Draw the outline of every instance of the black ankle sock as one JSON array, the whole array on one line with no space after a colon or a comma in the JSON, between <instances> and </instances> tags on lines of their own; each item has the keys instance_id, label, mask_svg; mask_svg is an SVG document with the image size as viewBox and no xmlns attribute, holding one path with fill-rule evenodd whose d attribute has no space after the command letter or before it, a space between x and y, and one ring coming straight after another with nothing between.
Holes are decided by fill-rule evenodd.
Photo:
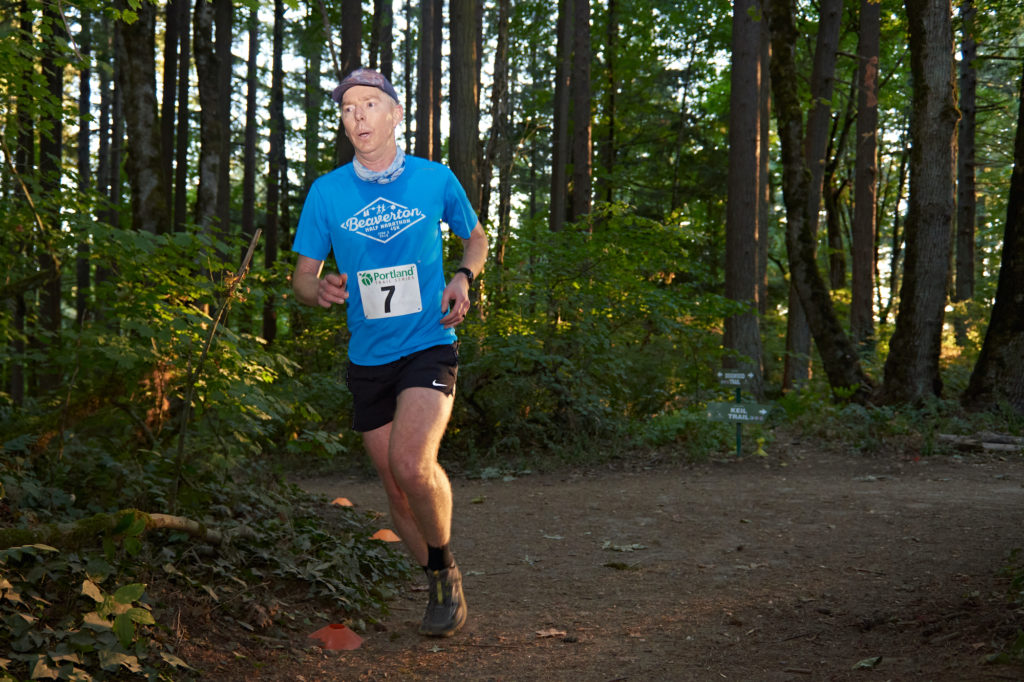
<instances>
[{"instance_id":1,"label":"black ankle sock","mask_svg":"<svg viewBox=\"0 0 1024 682\"><path fill-rule=\"evenodd\" d=\"M446 569L454 565L454 560L448 544L441 547L428 546L428 560L427 569L431 571L442 570Z\"/></svg>"}]
</instances>

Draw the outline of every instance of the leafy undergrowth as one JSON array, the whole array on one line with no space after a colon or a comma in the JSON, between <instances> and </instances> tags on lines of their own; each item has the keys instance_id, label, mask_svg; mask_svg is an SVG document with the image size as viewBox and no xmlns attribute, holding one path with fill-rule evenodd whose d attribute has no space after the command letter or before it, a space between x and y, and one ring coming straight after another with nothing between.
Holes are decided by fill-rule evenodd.
<instances>
[{"instance_id":1,"label":"leafy undergrowth","mask_svg":"<svg viewBox=\"0 0 1024 682\"><path fill-rule=\"evenodd\" d=\"M358 629L383 614L396 585L408 577L409 563L387 544L370 538L377 527L372 516L348 508L332 507L290 485L264 480L244 483L223 482L205 491L218 498L208 518L201 519L200 533L148 529L135 512L115 514L119 521L100 536L84 537L73 524L64 524L60 548L39 543L0 549L0 652L0 680L50 679L65 680L110 680L117 679L188 680L202 675L180 654L190 629L218 630L218 623L256 633L274 629L307 629L303 614L317 612ZM23 514L8 506L1 532L31 525L11 523Z\"/></svg>"},{"instance_id":2,"label":"leafy undergrowth","mask_svg":"<svg viewBox=\"0 0 1024 682\"><path fill-rule=\"evenodd\" d=\"M1018 609L1020 613L1024 614L1024 554L1020 548L1016 548L1010 551L1008 563L1004 570L1004 575L1009 581L1008 596L1011 604ZM1001 652L992 658L992 662L1002 663L1016 661L1024 661L1024 622L1017 632L1016 638Z\"/></svg>"}]
</instances>

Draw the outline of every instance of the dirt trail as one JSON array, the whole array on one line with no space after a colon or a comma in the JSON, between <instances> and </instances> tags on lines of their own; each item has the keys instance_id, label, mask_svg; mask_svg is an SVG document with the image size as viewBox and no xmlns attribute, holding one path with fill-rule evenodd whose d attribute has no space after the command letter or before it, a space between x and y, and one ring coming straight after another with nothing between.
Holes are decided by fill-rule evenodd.
<instances>
[{"instance_id":1,"label":"dirt trail","mask_svg":"<svg viewBox=\"0 0 1024 682\"><path fill-rule=\"evenodd\" d=\"M511 481L455 479L456 517L453 546L463 570L471 620L452 640L427 640L414 634L426 596L412 585L395 602L387 621L368 632L362 648L349 652L323 652L297 641L291 651L268 654L260 670L223 667L224 679L308 680L1024 680L1024 665L991 665L983 662L1024 627L1024 609L1009 606L1006 579L999 576L1010 548L1024 547L1024 459L934 457L912 462L879 457L798 452L796 445L783 455L624 472L525 476ZM363 509L387 510L377 482L337 478L301 482L310 491L349 498Z\"/></svg>"}]
</instances>

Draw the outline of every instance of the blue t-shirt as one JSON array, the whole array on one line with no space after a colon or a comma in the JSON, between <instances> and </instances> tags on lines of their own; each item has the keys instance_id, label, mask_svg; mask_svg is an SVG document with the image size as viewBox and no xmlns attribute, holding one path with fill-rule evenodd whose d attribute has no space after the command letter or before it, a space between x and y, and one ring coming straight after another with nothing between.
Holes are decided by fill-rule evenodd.
<instances>
[{"instance_id":1,"label":"blue t-shirt","mask_svg":"<svg viewBox=\"0 0 1024 682\"><path fill-rule=\"evenodd\" d=\"M478 220L462 186L447 166L407 155L405 169L397 179L385 185L360 181L350 163L317 179L311 187L302 210L292 250L315 260L325 260L333 249L339 272L347 273L348 301L347 320L351 336L348 351L351 362L363 365L381 365L432 346L455 342L456 333L438 323L445 313L440 302L446 282L443 266L442 220L459 238L468 239Z\"/></svg>"}]
</instances>

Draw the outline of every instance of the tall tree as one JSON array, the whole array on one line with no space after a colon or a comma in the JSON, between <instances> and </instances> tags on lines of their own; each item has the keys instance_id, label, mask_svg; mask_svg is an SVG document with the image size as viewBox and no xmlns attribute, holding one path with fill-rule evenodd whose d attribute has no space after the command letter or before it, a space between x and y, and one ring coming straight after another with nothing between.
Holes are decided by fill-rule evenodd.
<instances>
[{"instance_id":1,"label":"tall tree","mask_svg":"<svg viewBox=\"0 0 1024 682\"><path fill-rule=\"evenodd\" d=\"M362 52L362 3L358 0L342 0L341 7L342 11L341 30L341 73L339 79L361 66ZM350 162L354 157L354 148L344 133L343 127L339 125L336 140L336 163L340 165Z\"/></svg>"},{"instance_id":2,"label":"tall tree","mask_svg":"<svg viewBox=\"0 0 1024 682\"><path fill-rule=\"evenodd\" d=\"M92 70L88 65L92 50L92 28L93 18L90 11L84 9L80 20L81 26L78 38L79 50L85 62L79 73L79 83L77 153L78 190L83 197L89 194L92 189L91 143L92 139L91 119L92 83ZM81 239L77 245L75 319L76 327L81 328L87 311L91 284L89 255L90 251L89 240Z\"/></svg>"},{"instance_id":3,"label":"tall tree","mask_svg":"<svg viewBox=\"0 0 1024 682\"><path fill-rule=\"evenodd\" d=\"M556 57L551 162L551 182L549 228L555 233L563 228L567 217L567 182L568 162L570 154L569 139L570 92L572 57L573 14L572 10L575 0L560 0L558 5Z\"/></svg>"},{"instance_id":4,"label":"tall tree","mask_svg":"<svg viewBox=\"0 0 1024 682\"><path fill-rule=\"evenodd\" d=\"M41 187L59 188L62 184L63 166L63 117L64 45L68 37L63 28L64 24L57 7L51 4L44 4L42 13L44 46L40 67L45 83L48 102L40 108L38 177ZM60 228L60 214L59 201L42 201L39 207L46 218L48 233L39 243L38 263L40 271L48 274L40 289L38 317L40 328L47 333L36 337L40 344L53 345L58 344L58 333L61 327L61 279L62 265L57 238ZM47 363L38 367L39 388L45 392L59 386L59 373L53 370L54 365ZM51 341L41 341L45 337ZM60 196L58 191L54 199Z\"/></svg>"},{"instance_id":5,"label":"tall tree","mask_svg":"<svg viewBox=\"0 0 1024 682\"><path fill-rule=\"evenodd\" d=\"M324 41L323 23L318 19L315 11L311 6L304 29L305 35L299 46L305 57L306 69L304 75L303 109L306 113L307 123L303 132L305 148L301 195L305 196L313 182L319 174L321 111L323 100L323 91L321 86L322 70L322 45Z\"/></svg>"},{"instance_id":6,"label":"tall tree","mask_svg":"<svg viewBox=\"0 0 1024 682\"><path fill-rule=\"evenodd\" d=\"M608 0L606 15L605 45L603 74L605 79L603 90L604 101L602 107L604 114L604 124L597 143L597 159L601 169L597 179L597 197L602 201L610 203L614 198L614 184L611 179L616 167L616 115L618 83L617 66L620 30L618 4L617 0Z\"/></svg>"},{"instance_id":7,"label":"tall tree","mask_svg":"<svg viewBox=\"0 0 1024 682\"><path fill-rule=\"evenodd\" d=\"M591 65L592 57L590 27L590 0L573 0L573 52L571 86L572 138L571 157L572 163L570 220L576 220L590 212L592 200L592 123L591 100Z\"/></svg>"},{"instance_id":8,"label":"tall tree","mask_svg":"<svg viewBox=\"0 0 1024 682\"><path fill-rule=\"evenodd\" d=\"M272 46L272 69L269 113L269 142L266 196L267 211L265 225L264 254L264 266L269 272L276 263L280 234L279 218L281 213L280 201L285 151L283 44L285 23L284 0L275 0ZM277 316L274 296L269 293L264 303L262 336L269 343L275 341L277 330Z\"/></svg>"},{"instance_id":9,"label":"tall tree","mask_svg":"<svg viewBox=\"0 0 1024 682\"><path fill-rule=\"evenodd\" d=\"M497 40L494 58L494 82L492 91L491 112L492 127L487 149L486 160L482 169L484 194L481 204L481 220L485 225L488 221L491 169L496 167L498 171L498 214L495 244L492 250L492 257L495 264L493 290L500 294L504 287L503 278L506 252L511 234L511 193L513 142L510 138L512 126L511 117L511 77L509 59L510 0L498 0Z\"/></svg>"},{"instance_id":10,"label":"tall tree","mask_svg":"<svg viewBox=\"0 0 1024 682\"><path fill-rule=\"evenodd\" d=\"M219 101L216 110L216 114L219 120L218 128L222 131L220 157L221 161L218 170L218 185L216 205L216 212L220 234L226 237L231 231L231 126L233 59L232 51L234 15L233 0L215 0L215 44L217 89Z\"/></svg>"},{"instance_id":11,"label":"tall tree","mask_svg":"<svg viewBox=\"0 0 1024 682\"><path fill-rule=\"evenodd\" d=\"M374 0L373 23L370 46L370 67L379 70L384 76L390 80L392 76L394 54L392 42L392 36L394 25L393 9L391 0Z\"/></svg>"},{"instance_id":12,"label":"tall tree","mask_svg":"<svg viewBox=\"0 0 1024 682\"><path fill-rule=\"evenodd\" d=\"M877 200L877 140L880 19L880 3L873 0L861 0L860 5L858 38L857 101L854 196L854 213L851 240L851 293L850 326L854 342L867 346L874 337L874 315L873 311Z\"/></svg>"},{"instance_id":13,"label":"tall tree","mask_svg":"<svg viewBox=\"0 0 1024 682\"><path fill-rule=\"evenodd\" d=\"M419 41L419 56L417 62L417 89L415 123L415 155L437 161L441 159L440 141L435 132L439 126L440 102L441 98L439 73L441 69L440 59L441 53L441 45L437 39L439 30L443 21L441 0L425 0L420 4Z\"/></svg>"},{"instance_id":14,"label":"tall tree","mask_svg":"<svg viewBox=\"0 0 1024 682\"><path fill-rule=\"evenodd\" d=\"M974 407L991 407L1000 402L1006 402L1019 414L1024 415L1024 73L1019 84L1017 127L1014 148L1014 166L1010 184L1005 228L1003 238L1002 255L995 300L982 348L963 398L965 403Z\"/></svg>"},{"instance_id":15,"label":"tall tree","mask_svg":"<svg viewBox=\"0 0 1024 682\"><path fill-rule=\"evenodd\" d=\"M910 188L906 227L906 251L903 279L895 328L886 362L883 395L886 401L912 403L941 393L942 384L939 369L943 321L949 273L954 212L953 149L958 115L955 98L955 69L953 57L952 12L949 0L906 0L913 93L911 104Z\"/></svg>"},{"instance_id":16,"label":"tall tree","mask_svg":"<svg viewBox=\"0 0 1024 682\"><path fill-rule=\"evenodd\" d=\"M960 47L959 82L959 106L961 114L957 138L957 197L954 286L952 298L954 302L968 301L974 297L975 276L976 186L976 107L977 73L975 62L977 55L977 42L975 38L976 9L972 0L961 0L960 11L962 37ZM958 317L955 321L956 338L961 346L966 345L966 327L963 320Z\"/></svg>"},{"instance_id":17,"label":"tall tree","mask_svg":"<svg viewBox=\"0 0 1024 682\"><path fill-rule=\"evenodd\" d=\"M248 50L246 69L246 105L243 150L243 164L241 220L242 234L250 237L256 232L256 196L257 132L258 126L257 113L257 93L259 85L258 53L261 23L258 16L258 7L251 7L248 22ZM311 124L307 127L314 128L315 124ZM319 42L317 52L320 53Z\"/></svg>"},{"instance_id":18,"label":"tall tree","mask_svg":"<svg viewBox=\"0 0 1024 682\"><path fill-rule=\"evenodd\" d=\"M451 168L465 190L475 210L479 213L481 206L479 122L479 84L476 67L478 42L476 12L476 0L450 0L450 67L451 75L450 98L451 126L449 139Z\"/></svg>"},{"instance_id":19,"label":"tall tree","mask_svg":"<svg viewBox=\"0 0 1024 682\"><path fill-rule=\"evenodd\" d=\"M855 348L839 322L828 289L817 265L816 252L817 237L814 216L809 215L812 209L817 213L817 203L810 202L812 172L803 151L803 117L796 85L798 81L794 51L799 43L795 22L794 0L775 0L769 4L770 26L772 37L771 77L779 135L782 151L782 173L783 193L786 212L786 245L792 283L807 316L807 321L822 359L822 364L833 390L848 393L857 400L866 400L870 392L871 383L861 366Z\"/></svg>"},{"instance_id":20,"label":"tall tree","mask_svg":"<svg viewBox=\"0 0 1024 682\"><path fill-rule=\"evenodd\" d=\"M141 3L137 11L137 19L130 23L122 19L116 23L115 40L119 79L118 87L123 93L124 118L129 142L127 161L128 177L131 189L132 226L137 230L160 234L170 232L171 222L166 199L168 188L167 180L163 174L162 151L157 113L155 47L156 6L151 3ZM123 11L127 5L123 0L118 0L116 7Z\"/></svg>"},{"instance_id":21,"label":"tall tree","mask_svg":"<svg viewBox=\"0 0 1024 682\"><path fill-rule=\"evenodd\" d=\"M217 225L219 204L218 197L221 187L221 166L228 161L222 156L225 148L224 140L228 132L222 128L223 120L219 112L222 101L220 70L218 66L219 57L214 38L215 8L210 0L196 0L194 12L194 52L199 98L200 144L199 166L195 208L195 222L204 232L218 234L222 228Z\"/></svg>"},{"instance_id":22,"label":"tall tree","mask_svg":"<svg viewBox=\"0 0 1024 682\"><path fill-rule=\"evenodd\" d=\"M187 220L188 192L187 186L188 176L188 153L190 132L190 113L189 102L190 84L189 80L192 49L191 50L190 9L189 1L178 2L180 34L179 38L177 88L177 115L175 139L173 188L174 200L173 205L174 227L175 231L184 231Z\"/></svg>"},{"instance_id":23,"label":"tall tree","mask_svg":"<svg viewBox=\"0 0 1024 682\"><path fill-rule=\"evenodd\" d=\"M808 246L813 249L816 244L820 209L822 201L823 181L827 160L832 95L834 87L836 55L842 15L842 0L825 0L821 5L811 78L811 106L807 118L806 138L803 143L805 165L810 175L806 196L806 224L801 228L807 231ZM811 338L808 315L803 297L797 289L796 279L791 277L787 321L787 351L784 374L784 387L789 388L805 383L810 378ZM787 83L780 87L789 87ZM813 251L807 257L813 256Z\"/></svg>"},{"instance_id":24,"label":"tall tree","mask_svg":"<svg viewBox=\"0 0 1024 682\"><path fill-rule=\"evenodd\" d=\"M740 367L754 375L753 388L755 395L763 395L763 358L758 316L759 244L760 192L750 190L760 186L761 158L761 99L764 93L760 85L762 33L765 29L764 17L758 0L737 0L734 5L733 18L729 108L729 145L728 194L726 212L725 294L731 300L745 302L746 310L725 320L724 346L740 355L742 359L730 358L726 360L729 367Z\"/></svg>"},{"instance_id":25,"label":"tall tree","mask_svg":"<svg viewBox=\"0 0 1024 682\"><path fill-rule=\"evenodd\" d=\"M165 9L164 52L163 60L160 117L160 131L163 169L164 177L170 180L174 172L174 139L178 68L177 63L181 42L182 22L187 20L187 10L182 12L183 5L187 8L188 0L169 0ZM169 191L166 197L168 211L174 220L174 193Z\"/></svg>"}]
</instances>

